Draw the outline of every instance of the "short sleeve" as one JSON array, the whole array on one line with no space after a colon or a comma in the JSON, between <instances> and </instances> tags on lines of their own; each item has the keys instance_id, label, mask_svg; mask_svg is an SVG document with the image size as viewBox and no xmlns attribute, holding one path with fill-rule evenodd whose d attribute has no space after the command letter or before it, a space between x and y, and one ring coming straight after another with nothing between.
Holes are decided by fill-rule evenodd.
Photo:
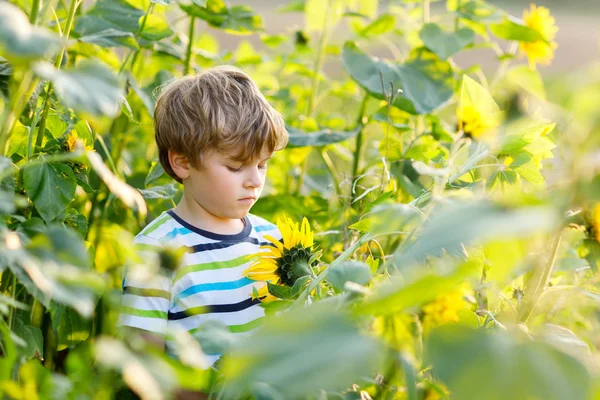
<instances>
[{"instance_id":1,"label":"short sleeve","mask_svg":"<svg viewBox=\"0 0 600 400\"><path fill-rule=\"evenodd\" d=\"M125 326L137 328L162 335L167 334L168 313L170 309L172 278L168 272L159 267L157 252L160 248L160 242L147 236L139 236L133 241L142 262L128 264L125 270L123 280L123 294L117 327Z\"/></svg>"}]
</instances>

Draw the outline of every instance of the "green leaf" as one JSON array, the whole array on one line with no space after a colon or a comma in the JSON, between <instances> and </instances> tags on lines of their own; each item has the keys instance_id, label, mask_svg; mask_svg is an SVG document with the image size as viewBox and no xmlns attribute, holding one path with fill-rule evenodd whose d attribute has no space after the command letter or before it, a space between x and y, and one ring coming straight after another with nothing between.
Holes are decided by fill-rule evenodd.
<instances>
[{"instance_id":1,"label":"green leaf","mask_svg":"<svg viewBox=\"0 0 600 400\"><path fill-rule=\"evenodd\" d=\"M150 183L158 179L162 176L163 176L165 172L163 167L161 163L159 162L153 162L152 166L151 166L147 176L146 177L144 183L144 187L148 187Z\"/></svg>"},{"instance_id":2,"label":"green leaf","mask_svg":"<svg viewBox=\"0 0 600 400\"><path fill-rule=\"evenodd\" d=\"M280 299L284 299L285 300L290 299L293 297L292 292L292 288L288 286L278 285L267 282L268 289L269 293L270 294Z\"/></svg>"},{"instance_id":3,"label":"green leaf","mask_svg":"<svg viewBox=\"0 0 600 400\"><path fill-rule=\"evenodd\" d=\"M244 398L243 394L250 393L253 382L263 382L277 390L285 398L304 398L320 390L340 390L370 374L380 365L380 343L371 337L361 334L357 326L344 314L323 304L289 310L276 318L268 319L263 326L238 343L223 362L222 371L227 382L225 398Z\"/></svg>"},{"instance_id":4,"label":"green leaf","mask_svg":"<svg viewBox=\"0 0 600 400\"><path fill-rule=\"evenodd\" d=\"M337 289L341 291L345 290L344 287L345 283L349 281L357 283L361 285L365 285L371 280L371 274L369 266L359 261L347 261L332 265L329 269L329 272L326 279Z\"/></svg>"},{"instance_id":5,"label":"green leaf","mask_svg":"<svg viewBox=\"0 0 600 400\"><path fill-rule=\"evenodd\" d=\"M37 210L45 221L50 222L63 214L68 204L73 200L77 184L72 169L68 166L64 164L43 162L38 164L28 165L24 168L23 175L23 184L28 196L34 204Z\"/></svg>"},{"instance_id":6,"label":"green leaf","mask_svg":"<svg viewBox=\"0 0 600 400\"><path fill-rule=\"evenodd\" d=\"M153 41L157 41L166 38L170 36L174 33L169 27L168 23L164 18L153 14L148 15L140 17L139 22L141 28L142 21L146 18L146 19L143 31L141 33L141 37L148 40Z\"/></svg>"},{"instance_id":7,"label":"green leaf","mask_svg":"<svg viewBox=\"0 0 600 400\"><path fill-rule=\"evenodd\" d=\"M344 46L342 57L346 69L354 80L362 86L373 96L379 98L385 98L385 93L390 93L390 82L393 84L395 95L398 89L402 89L402 95L398 95L394 102L394 106L412 114L423 114L430 113L444 104L453 96L452 83L452 70L449 64L440 60L432 53L423 48L414 50L409 60L402 64L394 64L371 57L364 53L353 42L347 42Z\"/></svg>"},{"instance_id":8,"label":"green leaf","mask_svg":"<svg viewBox=\"0 0 600 400\"><path fill-rule=\"evenodd\" d=\"M463 254L463 247L475 242L484 243L489 240L507 236L516 237L522 237L550 230L555 226L558 217L555 211L548 207L536 206L509 208L486 201L470 201L447 205L436 210L418 234L418 238L407 248L401 252L396 253L395 265L403 268L414 263L422 261L427 257L442 255L445 252L458 255ZM447 234L452 231L452 235Z\"/></svg>"},{"instance_id":9,"label":"green leaf","mask_svg":"<svg viewBox=\"0 0 600 400\"><path fill-rule=\"evenodd\" d=\"M496 7L481 0L468 0L466 1L461 1L459 6L456 11L457 15L463 18L476 22L491 22L500 20L505 13Z\"/></svg>"},{"instance_id":10,"label":"green leaf","mask_svg":"<svg viewBox=\"0 0 600 400\"><path fill-rule=\"evenodd\" d=\"M124 32L111 27L107 29L79 37L78 40L84 42L98 45L107 48L124 46L133 49L138 49L139 46L132 32Z\"/></svg>"},{"instance_id":11,"label":"green leaf","mask_svg":"<svg viewBox=\"0 0 600 400\"><path fill-rule=\"evenodd\" d=\"M155 199L171 199L175 196L177 192L177 188L174 182L167 184L162 185L158 186L154 186L146 189L138 189L146 200Z\"/></svg>"},{"instance_id":12,"label":"green leaf","mask_svg":"<svg viewBox=\"0 0 600 400\"><path fill-rule=\"evenodd\" d=\"M330 129L323 129L316 132L307 133L295 128L288 127L289 139L287 147L292 148L309 146L318 147L345 141L355 137L363 128L363 124L359 124L351 130L345 131L333 131Z\"/></svg>"},{"instance_id":13,"label":"green leaf","mask_svg":"<svg viewBox=\"0 0 600 400\"><path fill-rule=\"evenodd\" d=\"M425 45L432 51L440 57L440 59L445 60L458 52L468 45L472 43L474 39L474 32L467 28L462 28L454 32L445 32L438 24L432 23L426 23L419 33L419 36Z\"/></svg>"},{"instance_id":14,"label":"green leaf","mask_svg":"<svg viewBox=\"0 0 600 400\"><path fill-rule=\"evenodd\" d=\"M512 169L523 178L533 185L535 189L539 190L545 188L545 181L541 173L539 168L533 159L531 155L524 153L518 155L516 159L508 166Z\"/></svg>"},{"instance_id":15,"label":"green leaf","mask_svg":"<svg viewBox=\"0 0 600 400\"><path fill-rule=\"evenodd\" d=\"M57 93L68 106L77 110L97 115L116 116L123 93L119 78L111 71L100 64L85 60L70 70L60 70L48 63L38 63L34 69L36 74L52 82Z\"/></svg>"},{"instance_id":16,"label":"green leaf","mask_svg":"<svg viewBox=\"0 0 600 400\"><path fill-rule=\"evenodd\" d=\"M139 28L139 18L145 13L141 10L134 7L124 0L104 0L95 3L93 7L84 15L76 17L74 29L76 33L81 36L89 35L103 31L111 28L123 32L129 32L135 34Z\"/></svg>"},{"instance_id":17,"label":"green leaf","mask_svg":"<svg viewBox=\"0 0 600 400\"><path fill-rule=\"evenodd\" d=\"M228 8L224 2L220 0L207 0L205 8L196 4L184 5L180 4L181 9L190 16L199 18L204 20L210 25L222 29L227 33L241 35L247 35L263 29L263 25L261 17L255 13L250 7L238 5Z\"/></svg>"},{"instance_id":18,"label":"green leaf","mask_svg":"<svg viewBox=\"0 0 600 400\"><path fill-rule=\"evenodd\" d=\"M60 44L60 38L50 31L44 28L31 25L27 16L21 9L9 2L3 2L0 8L0 49L3 52L3 56L10 60L15 59L29 60L46 57L58 49Z\"/></svg>"},{"instance_id":19,"label":"green leaf","mask_svg":"<svg viewBox=\"0 0 600 400\"><path fill-rule=\"evenodd\" d=\"M548 344L533 340L522 334L503 331L495 332L470 329L463 326L447 325L431 333L424 345L425 363L432 366L432 373L447 385L453 396L458 399L476 399L497 400L511 398L516 399L535 398L553 400L588 398L591 386L591 378L587 368L582 362ZM473 382L486 382L486 385L473 385Z\"/></svg>"},{"instance_id":20,"label":"green leaf","mask_svg":"<svg viewBox=\"0 0 600 400\"><path fill-rule=\"evenodd\" d=\"M173 0L151 0L151 4L152 3L158 4L166 6L171 4L175 1Z\"/></svg>"},{"instance_id":21,"label":"green leaf","mask_svg":"<svg viewBox=\"0 0 600 400\"><path fill-rule=\"evenodd\" d=\"M26 342L26 348L24 349L23 354L26 358L41 357L44 355L43 336L41 330L37 327L25 324L21 318L16 318L14 327L13 328L14 333Z\"/></svg>"},{"instance_id":22,"label":"green leaf","mask_svg":"<svg viewBox=\"0 0 600 400\"><path fill-rule=\"evenodd\" d=\"M58 305L53 302L50 308L50 313L52 320L52 327L57 335L57 346L58 352L74 345L82 342L88 339L92 328L92 320L83 318L74 310L63 305Z\"/></svg>"},{"instance_id":23,"label":"green leaf","mask_svg":"<svg viewBox=\"0 0 600 400\"><path fill-rule=\"evenodd\" d=\"M516 22L506 17L502 22L489 25L490 30L498 37L507 40L513 40L527 42L546 41L543 35L536 30Z\"/></svg>"},{"instance_id":24,"label":"green leaf","mask_svg":"<svg viewBox=\"0 0 600 400\"><path fill-rule=\"evenodd\" d=\"M364 28L360 33L361 36L367 37L379 35L390 32L395 28L396 20L394 16L389 14L383 14Z\"/></svg>"}]
</instances>

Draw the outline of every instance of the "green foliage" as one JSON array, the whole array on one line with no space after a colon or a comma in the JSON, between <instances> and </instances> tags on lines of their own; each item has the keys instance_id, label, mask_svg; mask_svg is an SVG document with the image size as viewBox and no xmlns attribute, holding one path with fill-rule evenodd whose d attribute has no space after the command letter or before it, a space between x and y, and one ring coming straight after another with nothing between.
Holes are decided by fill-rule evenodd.
<instances>
[{"instance_id":1,"label":"green foliage","mask_svg":"<svg viewBox=\"0 0 600 400\"><path fill-rule=\"evenodd\" d=\"M598 397L597 378L600 235L600 181L598 177L598 70L593 66L553 80L520 60L529 45L550 46L540 28L481 0L451 0L432 8L429 1L321 0L292 1L279 8L282 32L273 32L270 21L245 4L220 0L196 0L175 5L172 0L108 0L89 3L68 0L57 4L14 2L0 8L0 398L128 398L171 398L177 389L207 392L211 398L323 398L494 399L498 398L591 399ZM264 195L251 211L273 222L280 216L310 220L322 260L291 287L267 283L269 294L280 299L255 308L266 315L259 328L243 334L230 332L228 325L209 319L188 332L168 332L174 356L153 347L140 332L117 330L124 265L149 263L130 244L147 223L181 200L181 190L158 161L153 121L156 96L165 81L219 64L238 64L253 78L270 104L282 114L289 132L289 145L271 159ZM496 70L468 55L476 48L496 58ZM158 252L164 267L177 268L178 250ZM212 368L206 369L210 354L225 354ZM234 46L223 34L249 36ZM286 22L304 17L303 27Z\"/></svg>"}]
</instances>

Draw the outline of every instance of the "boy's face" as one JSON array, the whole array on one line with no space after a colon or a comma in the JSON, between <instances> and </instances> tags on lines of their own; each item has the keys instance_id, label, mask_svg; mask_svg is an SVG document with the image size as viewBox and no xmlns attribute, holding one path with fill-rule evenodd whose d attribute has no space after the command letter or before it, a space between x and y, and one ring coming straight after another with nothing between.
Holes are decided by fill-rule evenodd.
<instances>
[{"instance_id":1,"label":"boy's face","mask_svg":"<svg viewBox=\"0 0 600 400\"><path fill-rule=\"evenodd\" d=\"M257 159L246 163L236 161L228 155L213 151L204 154L202 166L198 169L190 166L188 178L183 179L185 196L217 218L230 219L239 219L245 217L262 192L265 180L267 168L267 162L273 153L264 150Z\"/></svg>"}]
</instances>

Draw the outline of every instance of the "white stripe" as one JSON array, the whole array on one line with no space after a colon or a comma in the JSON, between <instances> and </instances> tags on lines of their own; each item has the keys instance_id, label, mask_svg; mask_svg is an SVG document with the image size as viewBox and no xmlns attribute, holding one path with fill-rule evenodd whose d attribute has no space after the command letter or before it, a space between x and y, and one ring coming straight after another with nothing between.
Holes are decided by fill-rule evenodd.
<instances>
[{"instance_id":1,"label":"white stripe","mask_svg":"<svg viewBox=\"0 0 600 400\"><path fill-rule=\"evenodd\" d=\"M190 308L202 306L213 305L233 304L241 302L251 297L252 293L252 287L256 287L257 291L267 283L261 282L255 282L250 285L240 288L231 290L203 292L197 293L177 300L175 304L173 304L171 311L176 312L184 311Z\"/></svg>"},{"instance_id":2,"label":"white stripe","mask_svg":"<svg viewBox=\"0 0 600 400\"><path fill-rule=\"evenodd\" d=\"M191 316L181 320L170 321L170 324L175 325L189 331L196 328L207 321L218 321L228 326L231 325L239 325L248 323L264 316L264 309L257 304L245 310L236 312L226 313L198 314L200 315Z\"/></svg>"},{"instance_id":3,"label":"white stripe","mask_svg":"<svg viewBox=\"0 0 600 400\"><path fill-rule=\"evenodd\" d=\"M117 326L128 326L133 327L160 334L165 334L167 330L167 319L151 318L134 316L125 314L120 314L118 319Z\"/></svg>"},{"instance_id":4,"label":"white stripe","mask_svg":"<svg viewBox=\"0 0 600 400\"><path fill-rule=\"evenodd\" d=\"M169 300L164 298L156 297L151 297L139 296L131 294L124 294L121 301L122 306L129 307L142 310L158 310L166 312L169 310L170 304Z\"/></svg>"},{"instance_id":5,"label":"white stripe","mask_svg":"<svg viewBox=\"0 0 600 400\"><path fill-rule=\"evenodd\" d=\"M249 266L251 262L247 262L237 267L202 271L190 272L184 275L174 283L173 292L178 293L185 290L190 287L197 284L227 282L236 281L243 278L243 273Z\"/></svg>"},{"instance_id":6,"label":"white stripe","mask_svg":"<svg viewBox=\"0 0 600 400\"><path fill-rule=\"evenodd\" d=\"M124 287L130 286L135 288L152 289L157 289L169 292L171 291L171 279L164 276L153 274L149 271L142 268L130 268L124 280L125 282Z\"/></svg>"}]
</instances>

